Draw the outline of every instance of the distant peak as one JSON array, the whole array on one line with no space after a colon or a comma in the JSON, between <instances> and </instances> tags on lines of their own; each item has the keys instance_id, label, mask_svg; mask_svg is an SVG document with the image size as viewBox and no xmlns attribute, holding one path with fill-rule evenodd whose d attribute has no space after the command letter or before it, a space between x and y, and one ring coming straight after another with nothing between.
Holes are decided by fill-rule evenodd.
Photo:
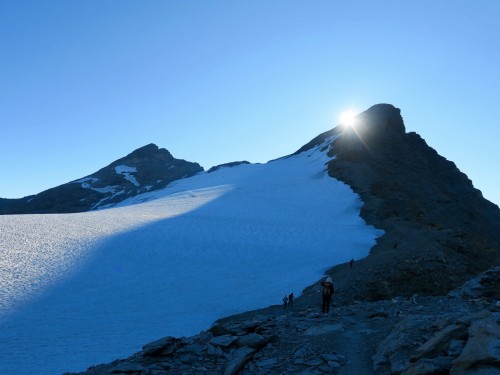
<instances>
[{"instance_id":1,"label":"distant peak","mask_svg":"<svg viewBox=\"0 0 500 375\"><path fill-rule=\"evenodd\" d=\"M131 153L145 153L154 152L158 151L159 147L155 144L154 143L150 143L135 150Z\"/></svg>"},{"instance_id":2,"label":"distant peak","mask_svg":"<svg viewBox=\"0 0 500 375\"><path fill-rule=\"evenodd\" d=\"M169 151L163 148L159 148L156 144L152 143L148 144L133 151L133 152L126 156L126 158L132 157L139 158L149 157L153 155L164 155L162 156L169 158L167 159L173 158Z\"/></svg>"}]
</instances>

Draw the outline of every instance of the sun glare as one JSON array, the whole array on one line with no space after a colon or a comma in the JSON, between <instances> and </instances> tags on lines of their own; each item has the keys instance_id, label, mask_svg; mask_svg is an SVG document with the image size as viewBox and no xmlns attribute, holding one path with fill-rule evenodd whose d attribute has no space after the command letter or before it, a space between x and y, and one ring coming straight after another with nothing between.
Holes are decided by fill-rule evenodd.
<instances>
[{"instance_id":1,"label":"sun glare","mask_svg":"<svg viewBox=\"0 0 500 375\"><path fill-rule=\"evenodd\" d=\"M355 111L351 109L344 111L340 114L339 119L341 124L344 125L349 126L353 126L355 121L356 115L357 115L356 111Z\"/></svg>"}]
</instances>

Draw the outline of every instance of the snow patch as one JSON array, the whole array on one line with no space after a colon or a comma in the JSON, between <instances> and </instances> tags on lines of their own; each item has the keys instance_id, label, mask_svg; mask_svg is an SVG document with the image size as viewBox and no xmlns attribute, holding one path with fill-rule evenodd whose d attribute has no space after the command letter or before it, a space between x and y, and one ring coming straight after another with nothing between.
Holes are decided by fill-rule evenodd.
<instances>
[{"instance_id":1,"label":"snow patch","mask_svg":"<svg viewBox=\"0 0 500 375\"><path fill-rule=\"evenodd\" d=\"M81 187L85 189L91 189L98 192L102 194L109 194L107 193L116 194L116 189L120 187L118 186L95 187L95 184L100 181L100 179L95 177L86 177L72 182L81 184Z\"/></svg>"},{"instance_id":2,"label":"snow patch","mask_svg":"<svg viewBox=\"0 0 500 375\"><path fill-rule=\"evenodd\" d=\"M124 178L136 186L140 186L140 184L132 174L137 172L137 168L135 167L131 167L123 165L120 165L115 167L115 172L124 176Z\"/></svg>"},{"instance_id":3,"label":"snow patch","mask_svg":"<svg viewBox=\"0 0 500 375\"><path fill-rule=\"evenodd\" d=\"M109 186L102 188L92 188L92 190L94 190L103 194L112 193L110 194L115 194L119 186L115 185L113 186Z\"/></svg>"},{"instance_id":4,"label":"snow patch","mask_svg":"<svg viewBox=\"0 0 500 375\"><path fill-rule=\"evenodd\" d=\"M81 179L80 179L73 182L74 183L80 183L82 188L87 189L92 189L92 185L98 181L99 181L99 179L95 177L86 177Z\"/></svg>"}]
</instances>

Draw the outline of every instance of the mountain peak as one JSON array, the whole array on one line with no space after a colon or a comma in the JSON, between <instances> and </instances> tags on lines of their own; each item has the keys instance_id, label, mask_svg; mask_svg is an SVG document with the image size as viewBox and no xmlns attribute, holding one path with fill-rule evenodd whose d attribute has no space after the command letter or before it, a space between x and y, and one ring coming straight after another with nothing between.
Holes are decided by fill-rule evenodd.
<instances>
[{"instance_id":1,"label":"mountain peak","mask_svg":"<svg viewBox=\"0 0 500 375\"><path fill-rule=\"evenodd\" d=\"M400 109L390 104L376 104L357 116L355 126L356 130L365 130L371 133L378 133L388 131L393 131L397 133L405 134L405 128Z\"/></svg>"},{"instance_id":2,"label":"mountain peak","mask_svg":"<svg viewBox=\"0 0 500 375\"><path fill-rule=\"evenodd\" d=\"M143 158L151 159L149 158L168 160L173 159L173 157L169 151L164 148L159 148L155 143L150 143L135 150L120 160L125 159L145 159Z\"/></svg>"},{"instance_id":3,"label":"mountain peak","mask_svg":"<svg viewBox=\"0 0 500 375\"><path fill-rule=\"evenodd\" d=\"M150 143L113 162L107 166L92 174L29 197L11 200L0 200L0 214L45 213L80 212L105 207L110 207L128 198L138 194L163 188L173 181L191 176L204 170L198 163L174 158L169 151L154 144Z\"/></svg>"},{"instance_id":4,"label":"mountain peak","mask_svg":"<svg viewBox=\"0 0 500 375\"><path fill-rule=\"evenodd\" d=\"M400 109L391 104L384 103L380 103L372 106L370 108L363 112L364 113L370 112L371 113L378 113L382 114L389 115L393 114L400 115Z\"/></svg>"},{"instance_id":5,"label":"mountain peak","mask_svg":"<svg viewBox=\"0 0 500 375\"><path fill-rule=\"evenodd\" d=\"M135 150L131 153L142 152L153 152L158 150L159 148L156 144L152 143L150 143Z\"/></svg>"},{"instance_id":6,"label":"mountain peak","mask_svg":"<svg viewBox=\"0 0 500 375\"><path fill-rule=\"evenodd\" d=\"M388 145L401 138L406 132L400 109L390 104L376 104L358 115L354 119L353 124L349 125L342 124L332 129L321 134L299 149L293 155L299 154L321 144L327 139L334 136L339 136L335 142L336 152L354 151L368 151L373 152L379 149L383 150Z\"/></svg>"}]
</instances>

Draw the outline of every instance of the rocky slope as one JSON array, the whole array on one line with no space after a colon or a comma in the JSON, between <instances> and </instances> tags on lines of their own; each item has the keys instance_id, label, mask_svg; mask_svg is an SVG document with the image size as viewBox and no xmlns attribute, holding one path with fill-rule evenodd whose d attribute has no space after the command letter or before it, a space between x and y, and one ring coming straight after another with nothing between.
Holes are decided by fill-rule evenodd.
<instances>
[{"instance_id":1,"label":"rocky slope","mask_svg":"<svg viewBox=\"0 0 500 375\"><path fill-rule=\"evenodd\" d=\"M129 374L151 375L170 374L304 374L330 374L353 375L383 374L422 375L441 374L464 375L492 375L500 372L500 283L500 266L481 275L445 296L428 296L396 297L390 300L374 302L357 302L353 304L335 306L329 315L319 314L319 289L314 293L307 293L285 310L282 306L275 306L223 319L215 323L209 330L188 338L167 337L145 345L141 351L126 359L92 367L80 375Z\"/></svg>"},{"instance_id":2,"label":"rocky slope","mask_svg":"<svg viewBox=\"0 0 500 375\"><path fill-rule=\"evenodd\" d=\"M191 176L204 170L199 164L179 159L175 159L168 151L153 144L149 144L134 151L128 155L115 161L107 166L90 175L45 191L35 195L19 199L0 199L0 214L56 213L81 212L104 207L109 207L128 198L138 194L163 188L171 182L182 178Z\"/></svg>"},{"instance_id":3,"label":"rocky slope","mask_svg":"<svg viewBox=\"0 0 500 375\"><path fill-rule=\"evenodd\" d=\"M119 374L345 374L353 375L386 374L421 375L428 374L487 375L500 373L500 266L500 232L500 212L497 206L485 200L467 177L451 162L440 156L416 133L407 133L398 108L384 104L375 106L360 115L352 128L340 126L317 137L297 152L319 144L332 135L339 135L332 143L332 161L327 165L330 175L349 184L364 202L361 214L367 222L385 231L367 258L355 262L353 268L344 263L328 271L336 286L335 305L330 315L320 315L320 289L318 283L305 289L292 307L285 310L279 305L222 319L207 331L188 338L167 338L145 345L142 350L129 358L90 368L86 375Z\"/></svg>"},{"instance_id":4,"label":"rocky slope","mask_svg":"<svg viewBox=\"0 0 500 375\"><path fill-rule=\"evenodd\" d=\"M343 292L339 296L347 301L387 299L397 295L409 296L415 293L440 295L444 294L490 266L500 264L500 210L496 205L483 198L481 192L473 187L472 182L450 161L441 156L416 133L406 133L400 110L388 104L381 104L373 107L359 115L353 127L338 127L321 135L302 148L299 152L334 134L343 134L333 142L332 155L336 156L327 167L330 175L348 184L361 198L364 204L360 215L369 223L385 231L385 235L379 238L369 257L359 262L355 272L345 274L343 265L334 268L329 272Z\"/></svg>"}]
</instances>

